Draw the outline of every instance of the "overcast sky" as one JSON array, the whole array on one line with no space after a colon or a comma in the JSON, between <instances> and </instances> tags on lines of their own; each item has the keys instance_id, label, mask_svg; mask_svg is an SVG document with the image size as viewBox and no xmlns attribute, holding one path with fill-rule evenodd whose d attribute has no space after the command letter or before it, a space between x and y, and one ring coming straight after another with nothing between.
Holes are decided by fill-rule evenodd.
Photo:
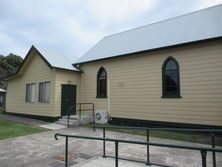
<instances>
[{"instance_id":1,"label":"overcast sky","mask_svg":"<svg viewBox=\"0 0 222 167\"><path fill-rule=\"evenodd\" d=\"M6 55L10 53L17 54L24 57L33 44L37 47L44 48L51 50L67 57L72 60L74 60L82 55L87 51L96 43L105 36L122 31L138 27L169 18L184 14L204 8L222 3L222 0L0 0L0 54Z\"/></svg>"}]
</instances>

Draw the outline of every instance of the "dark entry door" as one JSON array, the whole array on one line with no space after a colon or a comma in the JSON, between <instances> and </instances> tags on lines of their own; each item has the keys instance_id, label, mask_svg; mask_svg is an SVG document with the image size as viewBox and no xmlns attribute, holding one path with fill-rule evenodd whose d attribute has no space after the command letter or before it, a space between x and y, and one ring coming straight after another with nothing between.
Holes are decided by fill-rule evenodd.
<instances>
[{"instance_id":1,"label":"dark entry door","mask_svg":"<svg viewBox=\"0 0 222 167\"><path fill-rule=\"evenodd\" d=\"M75 105L76 105L76 86L74 85L62 85L62 92L61 107L61 115L64 116L68 115L69 113L68 109L72 106ZM76 110L75 106L74 109L70 110L73 112L75 112L75 108Z\"/></svg>"}]
</instances>

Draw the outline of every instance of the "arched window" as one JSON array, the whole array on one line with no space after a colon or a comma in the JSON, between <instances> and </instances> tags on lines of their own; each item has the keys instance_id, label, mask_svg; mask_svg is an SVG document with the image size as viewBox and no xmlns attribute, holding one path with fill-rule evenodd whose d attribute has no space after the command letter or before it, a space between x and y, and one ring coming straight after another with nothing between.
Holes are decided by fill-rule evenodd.
<instances>
[{"instance_id":1,"label":"arched window","mask_svg":"<svg viewBox=\"0 0 222 167\"><path fill-rule=\"evenodd\" d=\"M172 57L168 57L164 62L162 68L162 93L163 93L162 97L180 97L180 89L179 72L179 65L177 61Z\"/></svg>"},{"instance_id":2,"label":"arched window","mask_svg":"<svg viewBox=\"0 0 222 167\"><path fill-rule=\"evenodd\" d=\"M107 96L107 75L106 70L102 67L101 67L98 72L97 77L97 98L106 98Z\"/></svg>"}]
</instances>

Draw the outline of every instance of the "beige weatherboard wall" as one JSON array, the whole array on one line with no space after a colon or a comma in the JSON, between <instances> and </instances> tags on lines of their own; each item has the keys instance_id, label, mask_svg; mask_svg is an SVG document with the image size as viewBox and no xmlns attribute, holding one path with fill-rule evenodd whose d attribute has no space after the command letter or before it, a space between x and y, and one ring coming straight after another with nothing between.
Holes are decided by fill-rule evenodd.
<instances>
[{"instance_id":1,"label":"beige weatherboard wall","mask_svg":"<svg viewBox=\"0 0 222 167\"><path fill-rule=\"evenodd\" d=\"M8 82L6 105L6 112L11 113L24 114L40 116L53 117L61 117L61 90L62 84L71 84L77 86L77 93L80 92L80 81L79 79L80 75L78 72L67 70L53 68L51 69L41 57L34 51L32 51L27 59L23 65L20 71L16 76L9 79ZM39 82L50 81L50 103L43 103L38 101L39 91ZM26 102L26 84L30 83L35 83L35 98L34 103ZM80 95L76 95L77 97L81 97ZM79 99L77 99L78 104Z\"/></svg>"},{"instance_id":2,"label":"beige weatherboard wall","mask_svg":"<svg viewBox=\"0 0 222 167\"><path fill-rule=\"evenodd\" d=\"M55 88L55 113L57 113L59 115L61 111L61 92L62 86L63 84L67 84L76 85L76 103L80 103L81 101L81 74L77 72L70 71L58 69L56 69Z\"/></svg>"},{"instance_id":3,"label":"beige weatherboard wall","mask_svg":"<svg viewBox=\"0 0 222 167\"><path fill-rule=\"evenodd\" d=\"M108 110L111 117L120 118L170 122L209 125L222 126L222 45L221 41L216 41L180 47L173 49L167 49L160 51L149 52L142 54L121 57L80 64L80 68L84 71L83 78L83 102L94 102L97 109ZM180 69L180 86L182 98L161 98L162 94L162 65L165 59L170 56L173 57L178 61ZM106 69L108 78L108 98L96 98L96 77L100 67L104 67Z\"/></svg>"},{"instance_id":4,"label":"beige weatherboard wall","mask_svg":"<svg viewBox=\"0 0 222 167\"><path fill-rule=\"evenodd\" d=\"M6 103L6 112L35 115L46 116L56 116L59 114L55 113L54 103L55 105L55 93L54 89L55 81L55 71L50 69L39 56L33 53L32 58L29 63L25 64L26 66L23 73L20 77L15 78L8 81L8 91ZM39 103L38 100L39 82L43 82L41 81L50 81L50 103ZM28 84L29 83L36 83L35 94L35 102L33 103L26 102L26 84Z\"/></svg>"}]
</instances>

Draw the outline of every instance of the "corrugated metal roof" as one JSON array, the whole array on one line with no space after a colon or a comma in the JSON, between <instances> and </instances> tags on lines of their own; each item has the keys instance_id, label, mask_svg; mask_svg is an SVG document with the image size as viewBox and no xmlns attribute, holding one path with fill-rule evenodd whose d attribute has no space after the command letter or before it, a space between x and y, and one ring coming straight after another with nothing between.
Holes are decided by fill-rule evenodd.
<instances>
[{"instance_id":1,"label":"corrugated metal roof","mask_svg":"<svg viewBox=\"0 0 222 167\"><path fill-rule=\"evenodd\" d=\"M58 54L52 51L47 49L41 48L38 47L37 49L41 54L48 62L52 67L66 69L70 70L79 71L78 69L73 66L70 60L66 57Z\"/></svg>"},{"instance_id":2,"label":"corrugated metal roof","mask_svg":"<svg viewBox=\"0 0 222 167\"><path fill-rule=\"evenodd\" d=\"M108 36L104 38L85 54L81 58L77 60L75 64L108 58L127 54L142 51L156 49L186 43L209 39L218 37L222 37L222 4L217 6L216 6L205 9L188 14L156 23L134 29Z\"/></svg>"}]
</instances>

